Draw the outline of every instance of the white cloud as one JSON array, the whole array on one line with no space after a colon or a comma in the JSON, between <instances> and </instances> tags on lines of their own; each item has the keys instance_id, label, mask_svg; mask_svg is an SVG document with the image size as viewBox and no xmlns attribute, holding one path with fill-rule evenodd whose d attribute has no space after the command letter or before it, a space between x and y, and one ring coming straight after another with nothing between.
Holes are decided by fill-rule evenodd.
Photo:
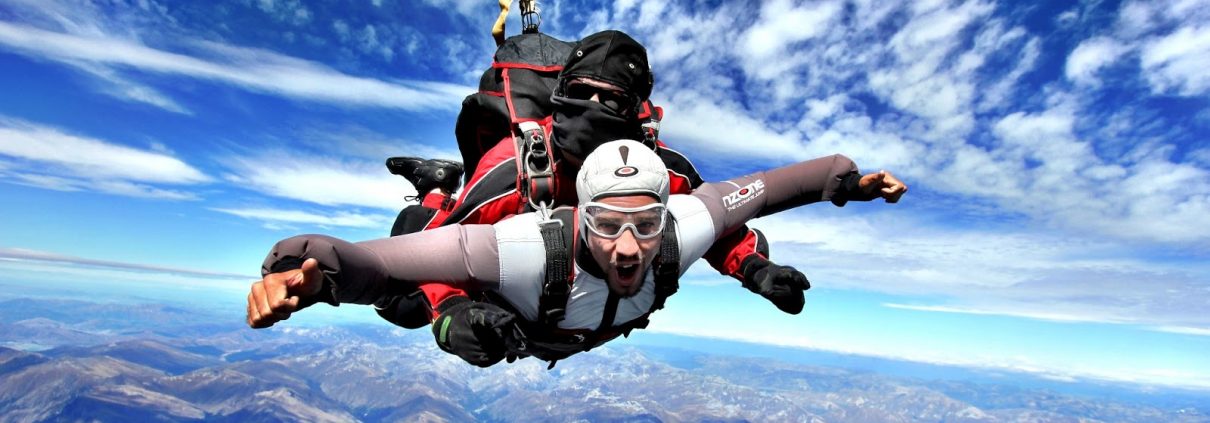
<instances>
[{"instance_id":1,"label":"white cloud","mask_svg":"<svg viewBox=\"0 0 1210 423\"><path fill-rule=\"evenodd\" d=\"M1014 99L1013 95L1018 83L1026 73L1033 71L1041 54L1041 40L1036 37L1030 37L1017 57L1015 67L999 80L982 89L980 94L981 98L979 106L980 111L984 112L1001 109L1011 104Z\"/></svg>"},{"instance_id":2,"label":"white cloud","mask_svg":"<svg viewBox=\"0 0 1210 423\"><path fill-rule=\"evenodd\" d=\"M1210 67L1210 25L1195 27L1183 27L1170 34L1145 43L1140 48L1143 74L1156 93L1174 93L1187 96L1203 95L1210 91L1210 72L1205 71Z\"/></svg>"},{"instance_id":3,"label":"white cloud","mask_svg":"<svg viewBox=\"0 0 1210 423\"><path fill-rule=\"evenodd\" d=\"M139 263L133 263L91 259L43 251L18 248L0 248L0 259L9 261L41 263L70 264L113 269L118 270L130 270L182 276L197 276L211 278L246 280L256 279L251 275L247 275L169 267Z\"/></svg>"},{"instance_id":4,"label":"white cloud","mask_svg":"<svg viewBox=\"0 0 1210 423\"><path fill-rule=\"evenodd\" d=\"M68 134L52 128L18 121L0 119L0 154L50 165L59 166L77 175L91 175L97 178L128 180L159 183L189 184L207 182L211 179L198 170L178 159L164 154L132 148L95 139Z\"/></svg>"},{"instance_id":5,"label":"white cloud","mask_svg":"<svg viewBox=\"0 0 1210 423\"><path fill-rule=\"evenodd\" d=\"M1080 43L1068 57L1065 67L1065 76L1075 83L1096 86L1100 84L1096 74L1099 70L1115 62L1129 51L1128 47L1111 38L1105 37L1094 37Z\"/></svg>"},{"instance_id":6,"label":"white cloud","mask_svg":"<svg viewBox=\"0 0 1210 423\"><path fill-rule=\"evenodd\" d=\"M1210 147L1204 147L1195 149L1186 154L1187 159L1199 165L1203 168L1210 168Z\"/></svg>"},{"instance_id":7,"label":"white cloud","mask_svg":"<svg viewBox=\"0 0 1210 423\"><path fill-rule=\"evenodd\" d=\"M303 129L289 138L318 152L333 152L333 146L339 146L338 153L345 157L381 162L387 157L398 156L409 156L460 161L462 156L452 141L444 144L424 143L411 139L383 134L357 125L328 127L318 123L316 128Z\"/></svg>"},{"instance_id":8,"label":"white cloud","mask_svg":"<svg viewBox=\"0 0 1210 423\"><path fill-rule=\"evenodd\" d=\"M748 157L771 158L804 158L801 143L795 133L776 133L756 119L746 115L745 111L726 104L721 104L690 91L681 91L673 94L670 100L663 104L669 115L677 117L661 122L661 137L676 141L671 147L681 149L698 148L720 155L742 154ZM760 144L758 149L737 149L738 146Z\"/></svg>"},{"instance_id":9,"label":"white cloud","mask_svg":"<svg viewBox=\"0 0 1210 423\"><path fill-rule=\"evenodd\" d=\"M982 65L987 52L976 50L960 56L960 60L950 61L950 57L963 44L962 32L992 12L991 6L977 1L969 1L952 8L919 7L920 11L890 39L891 51L894 55L895 61L868 72L870 88L896 108L931 121L934 126L930 137L964 136L972 130L974 122L970 106L975 98L975 85L974 74Z\"/></svg>"},{"instance_id":10,"label":"white cloud","mask_svg":"<svg viewBox=\"0 0 1210 423\"><path fill-rule=\"evenodd\" d=\"M80 62L72 65L78 69L92 75L100 80L98 91L109 96L122 100L154 106L170 112L188 115L192 115L192 112L169 97L148 85L135 82L121 75L113 69L84 62Z\"/></svg>"},{"instance_id":11,"label":"white cloud","mask_svg":"<svg viewBox=\"0 0 1210 423\"><path fill-rule=\"evenodd\" d=\"M1117 32L1129 40L1151 31L1158 25L1162 23L1158 17L1164 7L1161 1L1128 1L1123 3L1120 8L1116 28Z\"/></svg>"},{"instance_id":12,"label":"white cloud","mask_svg":"<svg viewBox=\"0 0 1210 423\"><path fill-rule=\"evenodd\" d=\"M1064 322L1125 323L1126 322L1111 322L1082 315L1051 312L1035 312L1016 310L1004 310L982 309L929 305L915 305L891 303L885 303L881 305L890 308L928 312L1007 316L1049 321Z\"/></svg>"},{"instance_id":13,"label":"white cloud","mask_svg":"<svg viewBox=\"0 0 1210 423\"><path fill-rule=\"evenodd\" d=\"M836 19L844 6L837 2L826 2L810 3L802 7L796 7L787 0L776 0L762 3L759 20L740 36L739 52L751 65L747 69L758 77L768 80L777 76L781 73L770 69L772 63L785 60L784 54L789 46L815 37L827 31L832 20Z\"/></svg>"},{"instance_id":14,"label":"white cloud","mask_svg":"<svg viewBox=\"0 0 1210 423\"><path fill-rule=\"evenodd\" d=\"M637 0L619 0L613 2L613 11L614 15L622 15L633 9L636 5L638 3ZM648 2L644 2L645 6Z\"/></svg>"},{"instance_id":15,"label":"white cloud","mask_svg":"<svg viewBox=\"0 0 1210 423\"><path fill-rule=\"evenodd\" d=\"M257 0L257 7L261 10L269 15L276 20L288 23L297 26L303 25L311 21L312 17L312 13L298 0Z\"/></svg>"},{"instance_id":16,"label":"white cloud","mask_svg":"<svg viewBox=\"0 0 1210 423\"><path fill-rule=\"evenodd\" d=\"M105 37L85 37L49 31L0 21L0 45L6 45L18 52L37 58L59 61L69 65L84 63L116 67L131 67L148 72L187 76L230 84L253 90L299 99L331 103L345 106L394 108L408 110L456 110L467 93L473 92L474 88L447 83L420 81L386 81L343 74L323 65L262 50L243 48L202 41L187 42L217 57L207 59L155 49L129 41Z\"/></svg>"},{"instance_id":17,"label":"white cloud","mask_svg":"<svg viewBox=\"0 0 1210 423\"><path fill-rule=\"evenodd\" d=\"M95 139L66 133L56 129L25 122L0 118L0 155L12 158L0 171L0 176L15 183L62 191L95 191L124 196L178 200L197 199L196 194L154 186L159 184L188 185L207 183L211 181L210 177L168 153L138 149Z\"/></svg>"},{"instance_id":18,"label":"white cloud","mask_svg":"<svg viewBox=\"0 0 1210 423\"><path fill-rule=\"evenodd\" d=\"M245 208L241 209L219 208L213 208L212 210L245 218L267 222L271 224L287 223L292 224L305 224L326 227L351 227L376 229L390 226L394 218L386 215L372 215L350 212L338 212L328 215L307 212L295 210L287 210L263 208Z\"/></svg>"},{"instance_id":19,"label":"white cloud","mask_svg":"<svg viewBox=\"0 0 1210 423\"><path fill-rule=\"evenodd\" d=\"M273 151L250 157L242 155L230 157L222 161L233 173L226 176L230 182L269 195L304 201L327 206L347 205L378 208L397 211L405 205L404 196L414 195L415 191L405 180L387 172L380 161L351 161L311 154Z\"/></svg>"},{"instance_id":20,"label":"white cloud","mask_svg":"<svg viewBox=\"0 0 1210 423\"><path fill-rule=\"evenodd\" d=\"M815 286L880 292L895 295L948 298L943 306L944 311L1007 315L1050 320L1198 327L1210 327L1210 319L1205 314L1205 288L1210 267L1177 260L1172 264L1137 258L1147 249L1130 244L1069 237L1040 228L1028 231L1011 224L991 225L976 216L967 217L972 223L953 228L938 228L928 223L929 210L915 209L908 215L904 205L850 204L840 211L825 203L761 218L748 225L763 232L771 244L772 260L802 269ZM851 208L876 208L875 213L852 214ZM934 208L951 209L947 203L939 203Z\"/></svg>"},{"instance_id":21,"label":"white cloud","mask_svg":"<svg viewBox=\"0 0 1210 423\"><path fill-rule=\"evenodd\" d=\"M1162 326L1152 328L1153 330L1161 332L1190 335L1201 336L1210 336L1210 328L1178 327L1180 326Z\"/></svg>"}]
</instances>

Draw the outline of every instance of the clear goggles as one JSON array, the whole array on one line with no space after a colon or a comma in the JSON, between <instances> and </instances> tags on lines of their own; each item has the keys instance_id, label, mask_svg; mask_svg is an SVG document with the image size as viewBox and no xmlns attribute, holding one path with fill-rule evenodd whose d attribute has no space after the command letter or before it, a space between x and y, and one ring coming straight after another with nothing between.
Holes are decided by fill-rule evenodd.
<instances>
[{"instance_id":1,"label":"clear goggles","mask_svg":"<svg viewBox=\"0 0 1210 423\"><path fill-rule=\"evenodd\" d=\"M581 215L586 227L593 233L604 238L615 239L621 236L628 227L637 239L645 240L660 236L665 226L667 213L665 205L661 203L655 203L644 206L632 208L619 207L597 202L589 202L581 206Z\"/></svg>"}]
</instances>

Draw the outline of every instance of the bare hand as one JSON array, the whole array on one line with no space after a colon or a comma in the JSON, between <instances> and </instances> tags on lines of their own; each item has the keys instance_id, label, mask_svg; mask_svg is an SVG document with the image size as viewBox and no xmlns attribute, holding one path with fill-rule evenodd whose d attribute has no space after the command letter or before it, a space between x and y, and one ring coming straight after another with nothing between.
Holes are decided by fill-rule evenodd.
<instances>
[{"instance_id":1,"label":"bare hand","mask_svg":"<svg viewBox=\"0 0 1210 423\"><path fill-rule=\"evenodd\" d=\"M266 275L262 280L252 284L248 297L247 316L247 323L254 329L267 328L279 321L288 319L293 312L297 311L301 297L316 295L321 288L323 275L319 269L317 260L312 258L304 261L300 269Z\"/></svg>"},{"instance_id":2,"label":"bare hand","mask_svg":"<svg viewBox=\"0 0 1210 423\"><path fill-rule=\"evenodd\" d=\"M870 194L877 192L887 203L896 203L907 190L907 186L888 171L882 170L880 172L863 175L860 180L859 185L863 192Z\"/></svg>"}]
</instances>

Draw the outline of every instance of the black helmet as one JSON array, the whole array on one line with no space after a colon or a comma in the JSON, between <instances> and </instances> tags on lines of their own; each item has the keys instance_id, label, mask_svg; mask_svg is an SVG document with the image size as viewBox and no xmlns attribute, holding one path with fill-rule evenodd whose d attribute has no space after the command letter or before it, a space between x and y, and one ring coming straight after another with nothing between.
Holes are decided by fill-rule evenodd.
<instances>
[{"instance_id":1,"label":"black helmet","mask_svg":"<svg viewBox=\"0 0 1210 423\"><path fill-rule=\"evenodd\" d=\"M560 94L567 81L581 77L607 82L637 96L640 102L647 100L652 92L653 80L645 48L630 36L617 30L606 30L588 36L581 40L568 57L560 74Z\"/></svg>"}]
</instances>

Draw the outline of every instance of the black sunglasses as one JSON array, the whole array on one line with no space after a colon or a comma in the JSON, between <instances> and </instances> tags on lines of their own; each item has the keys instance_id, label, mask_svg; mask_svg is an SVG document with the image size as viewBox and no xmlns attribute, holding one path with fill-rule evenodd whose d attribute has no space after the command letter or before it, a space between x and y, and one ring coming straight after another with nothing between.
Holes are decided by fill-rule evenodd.
<instances>
[{"instance_id":1,"label":"black sunglasses","mask_svg":"<svg viewBox=\"0 0 1210 423\"><path fill-rule=\"evenodd\" d=\"M629 114L633 112L638 102L634 96L621 91L611 90L576 81L571 81L564 87L564 95L569 98L580 100L589 100L595 95L601 104L617 112Z\"/></svg>"}]
</instances>

